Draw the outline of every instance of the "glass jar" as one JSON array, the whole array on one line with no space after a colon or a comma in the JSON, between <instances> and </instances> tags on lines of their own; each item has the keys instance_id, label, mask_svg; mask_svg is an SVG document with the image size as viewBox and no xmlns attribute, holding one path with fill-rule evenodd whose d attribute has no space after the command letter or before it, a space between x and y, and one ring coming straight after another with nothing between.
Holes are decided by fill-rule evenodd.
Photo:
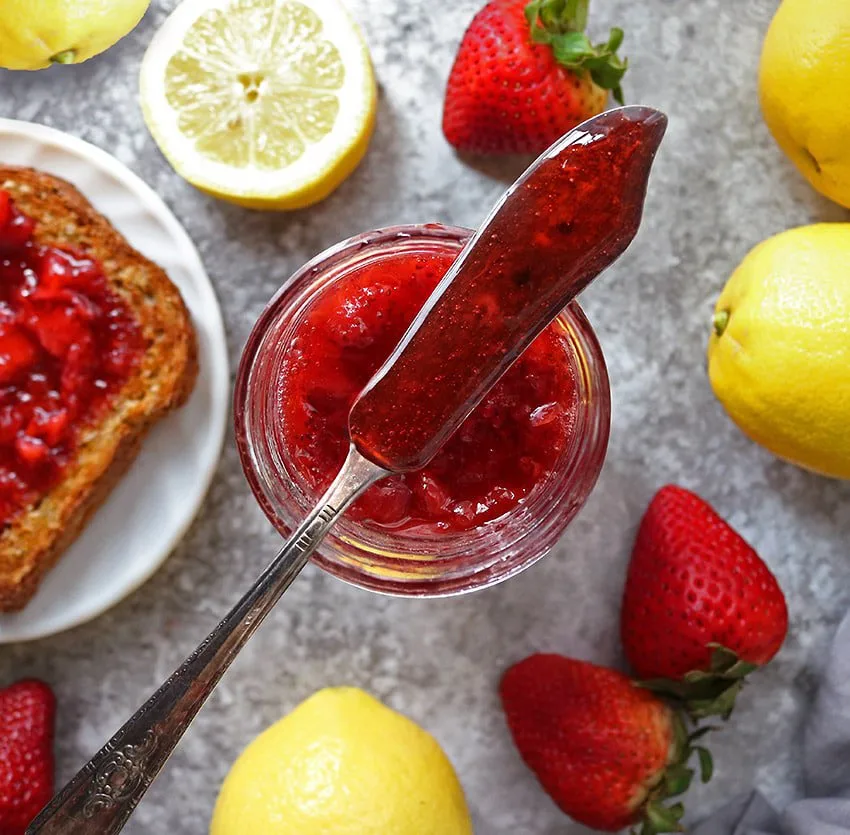
<instances>
[{"instance_id":1,"label":"glass jar","mask_svg":"<svg viewBox=\"0 0 850 835\"><path fill-rule=\"evenodd\" d=\"M596 483L607 450L611 409L607 371L597 338L577 302L564 309L557 321L571 345L579 401L570 442L553 465L552 473L515 507L497 519L466 531L380 531L344 516L335 526L312 559L329 573L363 588L396 595L439 596L481 589L511 577L545 556L575 516ZM235 388L234 414L237 444L249 485L272 524L286 537L314 505L300 485L277 428L280 418L274 401L282 359L296 323L313 298L354 268L400 251L458 253L472 232L460 228L428 224L392 227L360 235L333 246L300 268L272 299L256 323L243 351Z\"/></svg>"}]
</instances>

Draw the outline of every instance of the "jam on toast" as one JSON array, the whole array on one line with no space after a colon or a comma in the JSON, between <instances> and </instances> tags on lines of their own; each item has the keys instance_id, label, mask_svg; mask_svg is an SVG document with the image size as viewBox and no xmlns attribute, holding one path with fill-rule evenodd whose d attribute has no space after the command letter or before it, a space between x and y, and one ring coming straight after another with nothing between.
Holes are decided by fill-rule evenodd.
<instances>
[{"instance_id":1,"label":"jam on toast","mask_svg":"<svg viewBox=\"0 0 850 835\"><path fill-rule=\"evenodd\" d=\"M0 523L0 611L18 611L29 602L46 572L56 563L134 460L145 434L156 421L188 400L197 375L197 344L189 314L179 292L162 269L138 253L76 189L62 179L31 169L0 166L0 192L8 195L17 213L36 222L30 232L32 244L55 248L61 262L63 250L80 255L82 267L71 259L72 267L91 272L99 315L110 317L101 322L104 344L110 349L110 361L97 366L93 386L68 381L68 360L50 341L48 325L21 302L35 336L24 352L25 359L37 363L40 350L49 364L56 354L57 389L69 390L70 409L63 402L53 410L37 409L42 431L33 440L28 429L17 432L10 455L24 456L21 468L26 476L29 455L48 455L42 447L54 444L49 432L62 439L57 445L61 466L52 477L27 481L11 465L3 475L23 482ZM76 426L44 425L44 414L59 415L65 421L69 413L78 415ZM78 405L83 395L101 397L94 409ZM13 282L14 270L28 267L8 262L5 289ZM34 461L31 472L42 473L58 463ZM59 302L40 307L46 318L62 307ZM45 374L30 374L28 386L38 385ZM86 298L70 294L74 304L88 305ZM3 312L10 320L15 314L10 301ZM52 390L46 395L58 402L62 395ZM32 421L31 391L25 393ZM51 271L61 277L64 264ZM10 359L3 357L8 377ZM67 315L73 324L73 309ZM51 331L61 337L61 328Z\"/></svg>"}]
</instances>

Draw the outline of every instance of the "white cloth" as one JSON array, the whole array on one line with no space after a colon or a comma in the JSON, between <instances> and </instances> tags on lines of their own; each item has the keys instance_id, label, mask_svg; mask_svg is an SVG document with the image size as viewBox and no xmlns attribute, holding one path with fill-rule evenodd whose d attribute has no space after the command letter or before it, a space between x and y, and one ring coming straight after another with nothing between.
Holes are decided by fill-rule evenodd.
<instances>
[{"instance_id":1,"label":"white cloth","mask_svg":"<svg viewBox=\"0 0 850 835\"><path fill-rule=\"evenodd\" d=\"M777 813L757 791L740 796L691 830L692 835L850 835L850 614L848 614L837 631L819 690L804 732L803 759L806 798L792 803L782 814Z\"/></svg>"}]
</instances>

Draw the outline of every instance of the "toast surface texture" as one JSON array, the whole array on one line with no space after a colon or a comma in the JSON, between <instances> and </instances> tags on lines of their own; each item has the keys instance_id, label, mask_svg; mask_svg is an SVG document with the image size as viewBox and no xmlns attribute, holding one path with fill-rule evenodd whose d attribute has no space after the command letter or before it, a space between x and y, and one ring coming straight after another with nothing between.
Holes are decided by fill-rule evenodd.
<instances>
[{"instance_id":1,"label":"toast surface texture","mask_svg":"<svg viewBox=\"0 0 850 835\"><path fill-rule=\"evenodd\" d=\"M18 208L36 221L35 240L40 243L80 250L100 261L110 287L127 304L141 328L146 347L140 363L103 415L79 430L76 450L61 479L41 500L13 518L0 534L0 611L20 611L34 595L42 578L79 534L132 463L149 428L166 414L185 403L192 391L198 370L196 336L186 307L179 292L162 269L136 251L71 183L33 169L0 166L0 189L8 191ZM116 543L116 559L120 559L120 543Z\"/></svg>"}]
</instances>

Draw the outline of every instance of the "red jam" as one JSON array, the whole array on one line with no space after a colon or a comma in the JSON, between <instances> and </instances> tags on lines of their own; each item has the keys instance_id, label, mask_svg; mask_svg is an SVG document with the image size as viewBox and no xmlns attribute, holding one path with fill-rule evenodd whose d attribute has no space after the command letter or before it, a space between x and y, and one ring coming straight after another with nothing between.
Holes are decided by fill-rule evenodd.
<instances>
[{"instance_id":1,"label":"red jam","mask_svg":"<svg viewBox=\"0 0 850 835\"><path fill-rule=\"evenodd\" d=\"M349 418L351 438L362 455L395 472L416 470L426 464L498 377L535 337L583 288L623 252L635 236L640 222L650 168L665 129L666 117L650 108L628 107L598 115L566 136L519 181L506 205L484 226L457 273L434 294L393 358L356 401Z\"/></svg>"},{"instance_id":2,"label":"red jam","mask_svg":"<svg viewBox=\"0 0 850 835\"><path fill-rule=\"evenodd\" d=\"M569 442L578 403L572 345L557 321L538 337L423 470L390 477L373 486L349 510L350 517L379 529L463 530L486 523L510 511L549 476ZM296 323L286 351L277 392L284 446L310 498L318 498L341 468L349 445L347 422L352 403L376 370L387 358L422 305L456 257L457 247L438 250L397 252L354 267L313 299Z\"/></svg>"},{"instance_id":3,"label":"red jam","mask_svg":"<svg viewBox=\"0 0 850 835\"><path fill-rule=\"evenodd\" d=\"M0 190L0 523L5 524L19 512L44 496L59 480L74 452L80 428L96 418L135 369L143 352L142 332L126 304L110 290L100 265L82 253L34 243L35 222L16 209L7 192Z\"/></svg>"}]
</instances>

